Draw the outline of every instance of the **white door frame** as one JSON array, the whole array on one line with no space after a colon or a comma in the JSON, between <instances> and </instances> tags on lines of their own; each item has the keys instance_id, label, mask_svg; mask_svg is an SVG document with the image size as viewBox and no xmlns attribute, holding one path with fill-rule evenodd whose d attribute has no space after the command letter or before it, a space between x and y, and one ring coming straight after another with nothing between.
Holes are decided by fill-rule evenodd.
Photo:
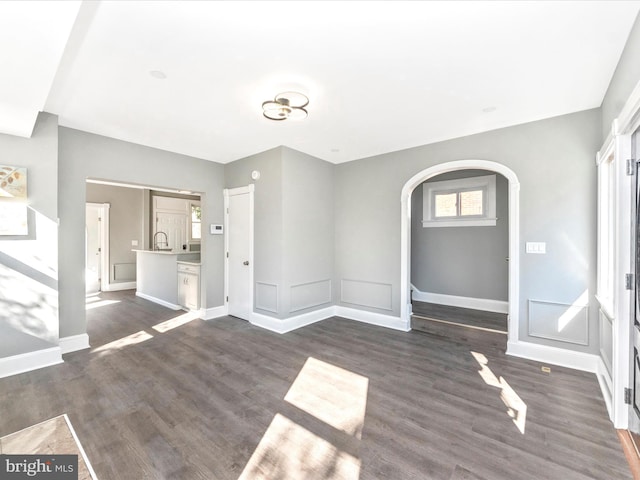
<instances>
[{"instance_id":1,"label":"white door frame","mask_svg":"<svg viewBox=\"0 0 640 480\"><path fill-rule=\"evenodd\" d=\"M478 169L493 171L506 177L509 183L509 276L508 299L509 303L508 312L508 343L507 352L510 345L515 345L519 339L519 265L520 261L519 248L519 200L520 184L516 175L513 171L504 165L496 162L471 159L447 162L430 167L416 174L407 181L402 189L401 198L401 245L400 260L401 264L400 297L401 319L410 328L411 303L410 294L410 250L411 228L411 211L410 204L411 194L416 187L433 176L457 170Z\"/></svg>"},{"instance_id":2,"label":"white door frame","mask_svg":"<svg viewBox=\"0 0 640 480\"><path fill-rule=\"evenodd\" d=\"M86 206L97 208L101 219L99 223L100 227L100 249L101 253L100 258L100 287L101 291L108 291L110 281L109 258L109 221L110 203L98 203L86 202ZM87 255L86 248L86 241L85 244L85 260ZM85 280L85 291L86 289L86 278Z\"/></svg>"},{"instance_id":3,"label":"white door frame","mask_svg":"<svg viewBox=\"0 0 640 480\"><path fill-rule=\"evenodd\" d=\"M251 184L247 186L228 189L223 189L224 199L224 268L225 272L224 277L224 306L227 313L229 305L228 299L229 291L229 260L228 256L229 248L229 236L228 232L229 226L229 197L234 195L249 194L249 282L250 286L249 291L250 317L253 317L254 305L254 195L255 185Z\"/></svg>"},{"instance_id":4,"label":"white door frame","mask_svg":"<svg viewBox=\"0 0 640 480\"><path fill-rule=\"evenodd\" d=\"M629 429L629 407L624 400L624 388L630 388L633 372L631 368L632 357L631 352L634 328L631 305L631 293L624 284L624 274L634 272L631 255L633 246L631 242L632 236L631 202L635 201L635 190L632 185L632 177L626 174L626 160L631 157L631 145L633 133L640 128L640 81L627 100L618 117L612 122L611 131L598 155L598 161L613 152L614 156L616 181L616 224L614 236L615 253L614 280L614 303L612 367L612 396L610 417L616 429Z\"/></svg>"}]
</instances>

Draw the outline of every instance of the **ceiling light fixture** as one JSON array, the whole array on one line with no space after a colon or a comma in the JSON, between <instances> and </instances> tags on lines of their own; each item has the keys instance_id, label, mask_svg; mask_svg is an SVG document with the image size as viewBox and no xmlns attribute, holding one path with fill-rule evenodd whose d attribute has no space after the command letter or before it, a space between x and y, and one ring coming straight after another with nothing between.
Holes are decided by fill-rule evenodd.
<instances>
[{"instance_id":1,"label":"ceiling light fixture","mask_svg":"<svg viewBox=\"0 0 640 480\"><path fill-rule=\"evenodd\" d=\"M275 96L273 100L266 101L262 103L263 115L270 120L280 121L289 119L294 120L301 120L307 117L308 113L305 107L309 104L309 99L303 94L296 92L284 92Z\"/></svg>"}]
</instances>

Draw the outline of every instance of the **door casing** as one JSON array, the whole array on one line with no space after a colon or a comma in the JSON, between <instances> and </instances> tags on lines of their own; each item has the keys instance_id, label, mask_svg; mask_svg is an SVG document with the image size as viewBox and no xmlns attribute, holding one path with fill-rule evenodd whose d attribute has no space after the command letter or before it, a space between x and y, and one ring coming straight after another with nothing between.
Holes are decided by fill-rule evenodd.
<instances>
[{"instance_id":1,"label":"door casing","mask_svg":"<svg viewBox=\"0 0 640 480\"><path fill-rule=\"evenodd\" d=\"M230 223L230 197L237 195L248 195L248 213L249 217L248 240L248 259L249 265L247 265L248 273L248 288L246 301L249 307L247 312L241 312L240 318L251 321L253 313L254 303L254 192L255 188L253 184L247 186L229 189L224 189L224 211L225 213L224 234L225 252L224 250L225 270L224 288L225 290L225 309L227 313L236 315L239 312L230 312L229 307L230 276L229 252L231 247L229 231Z\"/></svg>"},{"instance_id":2,"label":"door casing","mask_svg":"<svg viewBox=\"0 0 640 480\"><path fill-rule=\"evenodd\" d=\"M95 203L87 202L85 210L87 214L89 209L95 210L100 218L99 227L100 258L99 262L100 268L100 291L108 291L110 281L109 258L109 221L110 203ZM86 242L85 243L85 270L86 268L88 252ZM85 292L86 290L86 278L85 280Z\"/></svg>"}]
</instances>

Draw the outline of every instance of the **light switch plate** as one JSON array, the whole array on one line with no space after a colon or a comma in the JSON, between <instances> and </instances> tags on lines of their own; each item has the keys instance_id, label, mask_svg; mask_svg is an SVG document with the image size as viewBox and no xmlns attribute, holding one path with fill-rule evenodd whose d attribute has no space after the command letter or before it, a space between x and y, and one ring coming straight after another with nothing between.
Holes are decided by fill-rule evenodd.
<instances>
[{"instance_id":1,"label":"light switch plate","mask_svg":"<svg viewBox=\"0 0 640 480\"><path fill-rule=\"evenodd\" d=\"M526 242L526 253L539 254L546 254L546 242Z\"/></svg>"}]
</instances>

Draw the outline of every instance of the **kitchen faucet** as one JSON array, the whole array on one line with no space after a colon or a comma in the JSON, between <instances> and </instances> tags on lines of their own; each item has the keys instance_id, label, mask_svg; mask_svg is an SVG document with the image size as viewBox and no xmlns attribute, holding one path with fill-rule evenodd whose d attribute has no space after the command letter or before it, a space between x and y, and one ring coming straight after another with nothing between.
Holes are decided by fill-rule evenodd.
<instances>
[{"instance_id":1,"label":"kitchen faucet","mask_svg":"<svg viewBox=\"0 0 640 480\"><path fill-rule=\"evenodd\" d=\"M153 250L156 251L160 250L160 245L163 244L168 248L169 247L167 234L165 232L159 231L154 234L153 239ZM161 234L164 235L165 240L163 241L165 242L159 241L157 240L157 236Z\"/></svg>"}]
</instances>

